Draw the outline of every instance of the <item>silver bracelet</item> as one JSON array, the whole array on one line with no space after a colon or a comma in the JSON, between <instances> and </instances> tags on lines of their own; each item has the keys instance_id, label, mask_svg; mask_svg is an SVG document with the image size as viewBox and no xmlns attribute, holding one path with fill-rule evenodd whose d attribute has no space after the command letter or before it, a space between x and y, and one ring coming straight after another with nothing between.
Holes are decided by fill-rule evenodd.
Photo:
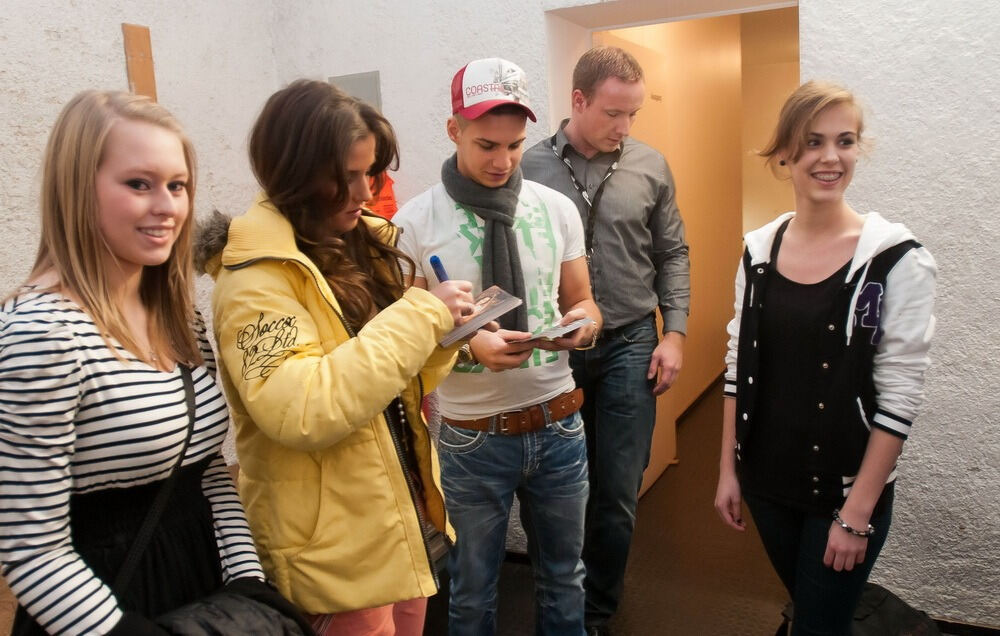
<instances>
[{"instance_id":1,"label":"silver bracelet","mask_svg":"<svg viewBox=\"0 0 1000 636\"><path fill-rule=\"evenodd\" d=\"M856 530L846 523L840 516L840 509L833 509L833 520L843 529L850 534L863 538L867 538L873 535L876 529L870 524L867 525L867 529L863 531Z\"/></svg>"}]
</instances>

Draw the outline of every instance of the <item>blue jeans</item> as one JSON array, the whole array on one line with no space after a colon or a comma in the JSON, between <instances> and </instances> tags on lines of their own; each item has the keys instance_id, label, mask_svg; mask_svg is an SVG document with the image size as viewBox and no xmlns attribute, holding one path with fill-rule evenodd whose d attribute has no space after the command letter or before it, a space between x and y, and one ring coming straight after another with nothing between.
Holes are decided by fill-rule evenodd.
<instances>
[{"instance_id":1,"label":"blue jeans","mask_svg":"<svg viewBox=\"0 0 1000 636\"><path fill-rule=\"evenodd\" d=\"M586 569L586 622L588 626L604 625L616 611L622 594L625 570L635 523L636 510L643 472L648 464L656 411L656 398L652 393L653 381L646 378L652 354L658 342L655 319L652 314L633 323L604 332L594 349L571 352L570 361L576 383L584 392L583 416L585 424L590 475L590 498L588 502L583 557Z\"/></svg>"},{"instance_id":2,"label":"blue jeans","mask_svg":"<svg viewBox=\"0 0 1000 636\"><path fill-rule=\"evenodd\" d=\"M528 539L528 548L534 570L536 597L536 634L578 636L584 633L583 610L584 606L582 550L584 515L588 491L586 452L582 419L578 412L559 421L548 420L546 428L515 436L478 432L443 424L438 442L442 482L449 516L458 540L449 555L450 590L449 629L450 636L489 636L496 633L496 591L500 566L505 554L505 537L514 493L520 500L521 520Z\"/></svg>"},{"instance_id":3,"label":"blue jeans","mask_svg":"<svg viewBox=\"0 0 1000 636\"><path fill-rule=\"evenodd\" d=\"M855 608L871 570L884 544L891 521L893 490L891 485L883 495L870 520L876 532L868 541L865 560L850 571L837 572L822 563L832 522L831 515L807 514L794 508L743 493L771 563L791 596L794 607L792 636L849 636Z\"/></svg>"}]
</instances>

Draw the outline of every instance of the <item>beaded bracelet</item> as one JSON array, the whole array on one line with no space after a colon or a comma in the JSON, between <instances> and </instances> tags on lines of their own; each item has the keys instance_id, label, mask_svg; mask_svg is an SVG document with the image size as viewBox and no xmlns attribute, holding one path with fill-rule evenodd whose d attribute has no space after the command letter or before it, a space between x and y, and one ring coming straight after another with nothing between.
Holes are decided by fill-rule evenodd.
<instances>
[{"instance_id":1,"label":"beaded bracelet","mask_svg":"<svg viewBox=\"0 0 1000 636\"><path fill-rule=\"evenodd\" d=\"M856 530L846 523L840 516L840 509L833 509L833 520L843 529L850 534L863 538L867 538L873 535L875 530L871 524L867 524L867 529L863 531Z\"/></svg>"}]
</instances>

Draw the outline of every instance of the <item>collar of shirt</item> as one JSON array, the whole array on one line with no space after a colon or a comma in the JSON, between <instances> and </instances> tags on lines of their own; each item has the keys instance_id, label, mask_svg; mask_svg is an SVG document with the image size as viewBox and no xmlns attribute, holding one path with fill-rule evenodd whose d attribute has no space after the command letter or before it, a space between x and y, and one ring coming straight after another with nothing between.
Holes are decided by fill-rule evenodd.
<instances>
[{"instance_id":1,"label":"collar of shirt","mask_svg":"<svg viewBox=\"0 0 1000 636\"><path fill-rule=\"evenodd\" d=\"M555 135L555 141L554 148L557 155L561 158L565 158L566 154L567 148L571 149L578 155L588 162L599 158L608 157L612 160L605 162L609 165L621 157L624 141L613 151L606 153L599 152L592 157L588 159L581 154L572 144L569 140L564 131L566 125L571 121L567 118L562 121Z\"/></svg>"}]
</instances>

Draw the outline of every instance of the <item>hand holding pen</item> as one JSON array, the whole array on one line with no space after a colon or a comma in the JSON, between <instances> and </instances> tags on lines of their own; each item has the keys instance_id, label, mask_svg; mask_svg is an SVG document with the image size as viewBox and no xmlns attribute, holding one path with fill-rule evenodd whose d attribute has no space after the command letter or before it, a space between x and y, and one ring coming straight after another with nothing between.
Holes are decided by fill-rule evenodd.
<instances>
[{"instance_id":1,"label":"hand holding pen","mask_svg":"<svg viewBox=\"0 0 1000 636\"><path fill-rule=\"evenodd\" d=\"M452 316L456 326L461 325L474 310L473 298L471 294L472 285L469 281L450 280L438 255L432 255L429 260L434 273L440 283L432 288L428 280L428 287L430 292L441 300L445 304Z\"/></svg>"}]
</instances>

